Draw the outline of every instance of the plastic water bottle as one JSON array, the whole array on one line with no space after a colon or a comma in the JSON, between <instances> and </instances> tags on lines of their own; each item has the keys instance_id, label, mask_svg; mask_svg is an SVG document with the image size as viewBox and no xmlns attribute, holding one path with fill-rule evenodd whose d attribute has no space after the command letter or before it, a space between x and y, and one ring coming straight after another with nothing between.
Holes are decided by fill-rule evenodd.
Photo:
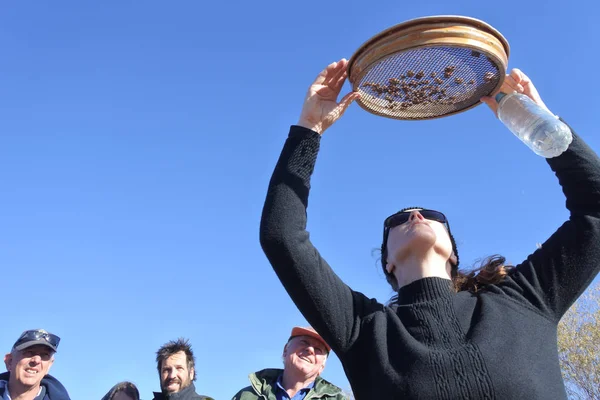
<instances>
[{"instance_id":1,"label":"plastic water bottle","mask_svg":"<svg viewBox=\"0 0 600 400\"><path fill-rule=\"evenodd\" d=\"M547 110L538 105L526 95L514 92L510 94L499 93L496 97L498 104L498 116L502 123L531 149L537 154L543 157L548 158L556 157L564 152L568 147L572 141L572 133L568 126Z\"/></svg>"}]
</instances>

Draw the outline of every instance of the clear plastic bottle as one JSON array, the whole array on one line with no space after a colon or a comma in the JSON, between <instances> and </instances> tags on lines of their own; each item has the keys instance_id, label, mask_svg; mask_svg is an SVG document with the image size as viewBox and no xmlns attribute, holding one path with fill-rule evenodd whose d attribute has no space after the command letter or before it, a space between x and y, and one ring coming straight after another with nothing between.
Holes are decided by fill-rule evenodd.
<instances>
[{"instance_id":1,"label":"clear plastic bottle","mask_svg":"<svg viewBox=\"0 0 600 400\"><path fill-rule=\"evenodd\" d=\"M514 92L510 94L499 93L496 97L498 104L498 117L504 125L528 146L532 150L537 154L543 157L550 158L555 157L563 153L568 147L572 141L572 133L568 126L551 113L538 105L526 95Z\"/></svg>"}]
</instances>

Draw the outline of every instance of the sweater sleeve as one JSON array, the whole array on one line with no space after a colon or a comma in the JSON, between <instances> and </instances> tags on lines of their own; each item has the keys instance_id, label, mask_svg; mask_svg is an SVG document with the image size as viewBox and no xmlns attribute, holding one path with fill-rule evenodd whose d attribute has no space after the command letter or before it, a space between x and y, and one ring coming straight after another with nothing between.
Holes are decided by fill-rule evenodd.
<instances>
[{"instance_id":1,"label":"sweater sleeve","mask_svg":"<svg viewBox=\"0 0 600 400\"><path fill-rule=\"evenodd\" d=\"M302 314L339 356L341 352L345 352L358 335L360 317L384 306L351 289L336 275L311 242L306 228L307 218L306 212L310 187L310 179L315 165L320 143L320 137L316 132L297 126L292 126L270 182L263 211L260 229L260 239L262 247L274 270L288 293Z\"/></svg>"},{"instance_id":2,"label":"sweater sleeve","mask_svg":"<svg viewBox=\"0 0 600 400\"><path fill-rule=\"evenodd\" d=\"M568 149L558 157L546 160L555 173L566 197L566 206L570 213L570 217L542 246L515 269L510 275L506 287L515 284L517 291L545 314L557 322L568 309L591 283L600 270L600 161L594 151L579 137L573 132L573 140Z\"/></svg>"}]
</instances>

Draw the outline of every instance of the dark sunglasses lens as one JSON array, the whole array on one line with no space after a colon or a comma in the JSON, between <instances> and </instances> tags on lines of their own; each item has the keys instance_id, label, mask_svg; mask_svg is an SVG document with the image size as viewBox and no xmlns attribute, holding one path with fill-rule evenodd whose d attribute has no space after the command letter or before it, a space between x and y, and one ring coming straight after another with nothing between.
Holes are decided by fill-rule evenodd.
<instances>
[{"instance_id":1,"label":"dark sunglasses lens","mask_svg":"<svg viewBox=\"0 0 600 400\"><path fill-rule=\"evenodd\" d=\"M61 339L57 336L49 333L39 332L41 333L38 333L39 338L43 338L45 340L50 344L55 347L57 347L60 340Z\"/></svg>"},{"instance_id":2,"label":"dark sunglasses lens","mask_svg":"<svg viewBox=\"0 0 600 400\"><path fill-rule=\"evenodd\" d=\"M410 216L410 212L402 212L391 216L386 219L385 223L385 227L392 228L398 226L407 222ZM427 210L423 209L418 211L424 218L442 223L448 223L445 215L440 212L433 210Z\"/></svg>"},{"instance_id":3,"label":"dark sunglasses lens","mask_svg":"<svg viewBox=\"0 0 600 400\"><path fill-rule=\"evenodd\" d=\"M37 331L26 331L21 337L18 341L18 343L21 343L32 340L38 340L43 339L53 346L57 347L60 341L59 337L53 334Z\"/></svg>"},{"instance_id":4,"label":"dark sunglasses lens","mask_svg":"<svg viewBox=\"0 0 600 400\"><path fill-rule=\"evenodd\" d=\"M436 221L442 223L447 223L447 220L445 216L440 212L432 210L420 210L421 215L425 218L431 220Z\"/></svg>"},{"instance_id":5,"label":"dark sunglasses lens","mask_svg":"<svg viewBox=\"0 0 600 400\"><path fill-rule=\"evenodd\" d=\"M57 336L53 334L48 334L48 338L47 339L49 343L55 347L58 347L60 340L61 339Z\"/></svg>"},{"instance_id":6,"label":"dark sunglasses lens","mask_svg":"<svg viewBox=\"0 0 600 400\"><path fill-rule=\"evenodd\" d=\"M403 212L391 216L386 219L385 223L385 227L392 228L400 225L408 221L409 215L408 213Z\"/></svg>"}]
</instances>

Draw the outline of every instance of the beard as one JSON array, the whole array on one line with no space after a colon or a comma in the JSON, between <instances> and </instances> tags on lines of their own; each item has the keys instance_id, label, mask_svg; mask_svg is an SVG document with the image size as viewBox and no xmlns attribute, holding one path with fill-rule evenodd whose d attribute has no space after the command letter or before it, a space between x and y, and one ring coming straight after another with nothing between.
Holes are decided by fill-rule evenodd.
<instances>
[{"instance_id":1,"label":"beard","mask_svg":"<svg viewBox=\"0 0 600 400\"><path fill-rule=\"evenodd\" d=\"M164 393L175 393L179 392L187 387L191 385L191 380L189 379L182 380L178 378L174 378L176 379L171 379L163 382L163 383L161 388ZM174 390L168 387L173 384L178 384L178 387Z\"/></svg>"}]
</instances>

